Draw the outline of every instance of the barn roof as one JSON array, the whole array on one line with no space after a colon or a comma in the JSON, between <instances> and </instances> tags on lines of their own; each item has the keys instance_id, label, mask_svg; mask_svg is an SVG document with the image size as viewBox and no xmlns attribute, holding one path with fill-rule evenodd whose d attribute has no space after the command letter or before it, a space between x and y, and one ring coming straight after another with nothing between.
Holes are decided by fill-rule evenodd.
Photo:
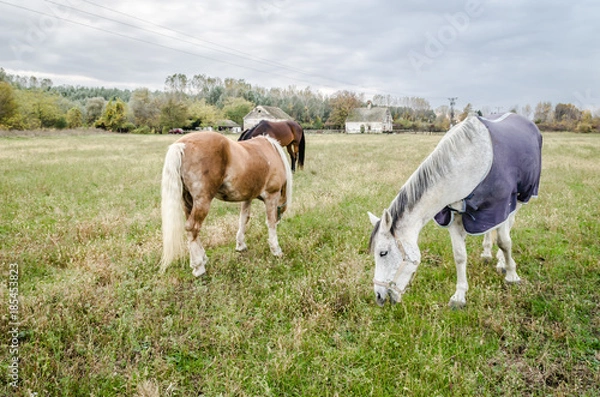
<instances>
[{"instance_id":1,"label":"barn roof","mask_svg":"<svg viewBox=\"0 0 600 397\"><path fill-rule=\"evenodd\" d=\"M288 120L292 120L294 119L278 107L268 106L263 106L261 105L254 108L251 112L247 114L244 118L245 119L250 116L265 115L269 116L274 119Z\"/></svg>"},{"instance_id":2,"label":"barn roof","mask_svg":"<svg viewBox=\"0 0 600 397\"><path fill-rule=\"evenodd\" d=\"M221 120L217 121L217 126L231 128L240 127L240 125L233 121L228 119L223 119L225 120Z\"/></svg>"},{"instance_id":3,"label":"barn roof","mask_svg":"<svg viewBox=\"0 0 600 397\"><path fill-rule=\"evenodd\" d=\"M388 108L380 107L375 107L371 108L356 108L351 110L346 120L348 122L372 122L385 121L389 110Z\"/></svg>"}]
</instances>

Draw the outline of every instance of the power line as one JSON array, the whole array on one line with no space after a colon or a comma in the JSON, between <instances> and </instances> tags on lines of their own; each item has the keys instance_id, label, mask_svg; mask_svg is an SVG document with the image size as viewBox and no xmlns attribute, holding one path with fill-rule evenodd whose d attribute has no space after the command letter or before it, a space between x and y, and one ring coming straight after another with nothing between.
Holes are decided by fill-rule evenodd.
<instances>
[{"instance_id":1,"label":"power line","mask_svg":"<svg viewBox=\"0 0 600 397\"><path fill-rule=\"evenodd\" d=\"M196 37L184 33L146 20L121 12L112 9L89 1L82 0L82 1L107 10L145 23L166 30L170 31L179 35L191 38L198 41L206 42L214 46L226 48L243 55L238 55L231 52L184 40L178 39L179 41L196 46L202 47L228 55L231 55L245 59L266 64L270 66L274 66L296 72L311 75L303 71L283 64L264 59L227 47ZM66 5L50 0L43 0L49 3L61 6L75 11L87 15L117 23L136 29L172 39L177 39L176 37L167 35L132 24L86 11L72 6ZM321 77L315 76L312 77Z\"/></svg>"},{"instance_id":2,"label":"power line","mask_svg":"<svg viewBox=\"0 0 600 397\"><path fill-rule=\"evenodd\" d=\"M241 54L244 57L253 60L257 60L273 66L284 68L311 76L316 76L299 69L274 61L241 51L237 49L194 36L188 34L184 32L177 30L137 17L136 16L119 11L113 9L93 2L88 0L81 0L81 1L123 16L166 30L170 31L182 36L191 38L198 41L204 42L217 47L221 47L233 52ZM222 52L228 54L232 54L225 51L214 49L216 51Z\"/></svg>"},{"instance_id":3,"label":"power line","mask_svg":"<svg viewBox=\"0 0 600 397\"><path fill-rule=\"evenodd\" d=\"M298 73L311 77L329 81L348 86L352 86L364 91L381 92L380 90L374 90L355 84L312 73L274 61L256 56L248 53L191 35L126 13L124 13L88 0L81 0L81 1L123 16L172 32L179 35L210 44L212 47L207 46L185 40L178 39L179 41L196 46L201 46L210 50L252 61ZM62 4L51 0L44 0L46 2L68 8L80 13L117 23L171 39L176 39L176 37L170 36L151 30L146 29L132 24L79 9L79 8ZM335 87L322 84L323 86L335 89ZM263 73L273 73L263 70L259 70ZM279 76L290 78L289 76L278 74ZM298 81L308 83L306 81L295 78ZM224 48L227 50L217 48L213 48L214 46ZM257 70L256 68L251 70Z\"/></svg>"},{"instance_id":4,"label":"power line","mask_svg":"<svg viewBox=\"0 0 600 397\"><path fill-rule=\"evenodd\" d=\"M176 48L151 41L123 34L106 29L101 28L66 18L31 9L30 8L10 3L0 0L0 3L25 10L30 12L57 19L70 23L82 26L132 40L171 50L221 63L254 71L267 74L271 74L286 78L305 83L306 81L293 77L274 72L262 70L248 66L242 65L228 61Z\"/></svg>"},{"instance_id":5,"label":"power line","mask_svg":"<svg viewBox=\"0 0 600 397\"><path fill-rule=\"evenodd\" d=\"M291 76L272 71L268 71L245 65L193 52L148 40L116 32L115 31L94 26L56 15L49 14L41 11L10 3L0 0L0 3L30 12L64 21L70 23L128 39L162 48L205 59L265 74L275 75L281 77L303 83L311 84L311 82ZM275 67L282 68L309 76L331 81L348 86L352 86L367 92L385 94L389 94L400 97L398 94L376 89L371 89L354 84L335 80L327 77L309 73L293 67L251 55L229 47L222 46L218 44L198 38L146 20L102 6L86 0L80 0L85 2L140 21L199 41L204 41L214 46L220 46L244 55L237 55L227 51L203 46L206 48L226 54L244 58L251 61L265 63ZM45 0L46 2L72 9L80 13L85 14L127 26L171 39L177 39L177 38L131 24L85 11L80 9L55 2L51 0ZM333 89L340 89L336 87L327 84L320 84L321 86ZM196 46L202 46L202 45L179 39L177 40ZM246 57L253 57L254 59Z\"/></svg>"}]
</instances>

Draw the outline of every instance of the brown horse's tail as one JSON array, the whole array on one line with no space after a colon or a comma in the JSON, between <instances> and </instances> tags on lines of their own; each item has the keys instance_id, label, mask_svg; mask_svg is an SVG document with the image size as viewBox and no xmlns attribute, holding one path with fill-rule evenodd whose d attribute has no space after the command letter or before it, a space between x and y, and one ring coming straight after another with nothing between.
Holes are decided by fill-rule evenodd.
<instances>
[{"instance_id":1,"label":"brown horse's tail","mask_svg":"<svg viewBox=\"0 0 600 397\"><path fill-rule=\"evenodd\" d=\"M304 165L305 153L305 135L303 130L301 127L301 139L299 145L299 153L298 164L300 169L303 169Z\"/></svg>"}]
</instances>

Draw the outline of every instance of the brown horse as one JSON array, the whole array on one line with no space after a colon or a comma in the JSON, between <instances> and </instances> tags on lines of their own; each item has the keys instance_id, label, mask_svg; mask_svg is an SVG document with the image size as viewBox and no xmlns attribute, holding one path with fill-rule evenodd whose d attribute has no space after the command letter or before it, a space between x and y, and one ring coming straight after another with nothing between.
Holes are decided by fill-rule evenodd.
<instances>
[{"instance_id":1,"label":"brown horse","mask_svg":"<svg viewBox=\"0 0 600 397\"><path fill-rule=\"evenodd\" d=\"M267 135L279 141L282 146L286 147L290 156L292 172L295 172L296 160L300 169L303 169L305 153L305 136L302 128L296 121L284 121L274 122L265 120L261 120L257 125L243 132L237 141L244 141L260 135Z\"/></svg>"},{"instance_id":2,"label":"brown horse","mask_svg":"<svg viewBox=\"0 0 600 397\"><path fill-rule=\"evenodd\" d=\"M190 263L194 276L198 277L205 272L205 265L208 259L198 236L203 222L208 213L211 202L214 198L230 202L242 202L238 231L236 237L236 251L243 251L247 249L244 239L245 231L250 214L250 207L253 199L258 198L265 203L270 249L275 256L282 256L282 251L278 243L276 227L281 216L291 202L292 192L292 173L287 157L278 142L269 137L262 137L243 142L237 142L215 132L198 132L184 136L169 147L165 159L162 176L162 217L163 251L161 263L161 271L165 270L168 265L184 251L184 229L187 234L188 246L190 253Z\"/></svg>"}]
</instances>

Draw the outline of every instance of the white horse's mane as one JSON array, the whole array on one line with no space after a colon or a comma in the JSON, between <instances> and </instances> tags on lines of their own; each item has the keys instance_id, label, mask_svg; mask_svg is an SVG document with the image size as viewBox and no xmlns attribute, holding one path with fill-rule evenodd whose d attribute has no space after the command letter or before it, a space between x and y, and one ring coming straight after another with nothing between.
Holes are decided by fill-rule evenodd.
<instances>
[{"instance_id":1,"label":"white horse's mane","mask_svg":"<svg viewBox=\"0 0 600 397\"><path fill-rule=\"evenodd\" d=\"M480 136L478 133L478 127L482 124L474 117L470 117L450 129L438 144L437 146L410 177L400 190L397 197L391 205L390 210L394 224L402 215L406 209L410 209L418 202L429 187L436 184L449 170L448 167L456 157L461 155L462 148L468 145L472 144L473 140ZM479 124L477 127L475 123Z\"/></svg>"},{"instance_id":2,"label":"white horse's mane","mask_svg":"<svg viewBox=\"0 0 600 397\"><path fill-rule=\"evenodd\" d=\"M436 184L445 174L449 172L448 166L452 163L454 158L461 156L462 148L468 145L472 144L473 140L481 136L480 133L482 125L476 117L472 116L450 129L440 141L437 146L422 163L401 188L397 196L391 205L389 209L392 216L392 226L394 226L399 218L403 215L404 211L412 209L430 187Z\"/></svg>"},{"instance_id":3,"label":"white horse's mane","mask_svg":"<svg viewBox=\"0 0 600 397\"><path fill-rule=\"evenodd\" d=\"M390 232L393 233L398 220L401 218L405 211L413 208L415 204L419 202L425 192L432 186L439 182L444 175L449 172L448 166L452 163L453 159L461 156L462 148L470 144L476 139L481 136L480 132L482 127L485 128L476 117L470 116L465 120L452 128L445 134L436 147L414 172L400 189L398 194L388 209L392 218L391 228ZM375 236L378 232L380 225L378 221L372 232L369 245L371 250Z\"/></svg>"}]
</instances>

